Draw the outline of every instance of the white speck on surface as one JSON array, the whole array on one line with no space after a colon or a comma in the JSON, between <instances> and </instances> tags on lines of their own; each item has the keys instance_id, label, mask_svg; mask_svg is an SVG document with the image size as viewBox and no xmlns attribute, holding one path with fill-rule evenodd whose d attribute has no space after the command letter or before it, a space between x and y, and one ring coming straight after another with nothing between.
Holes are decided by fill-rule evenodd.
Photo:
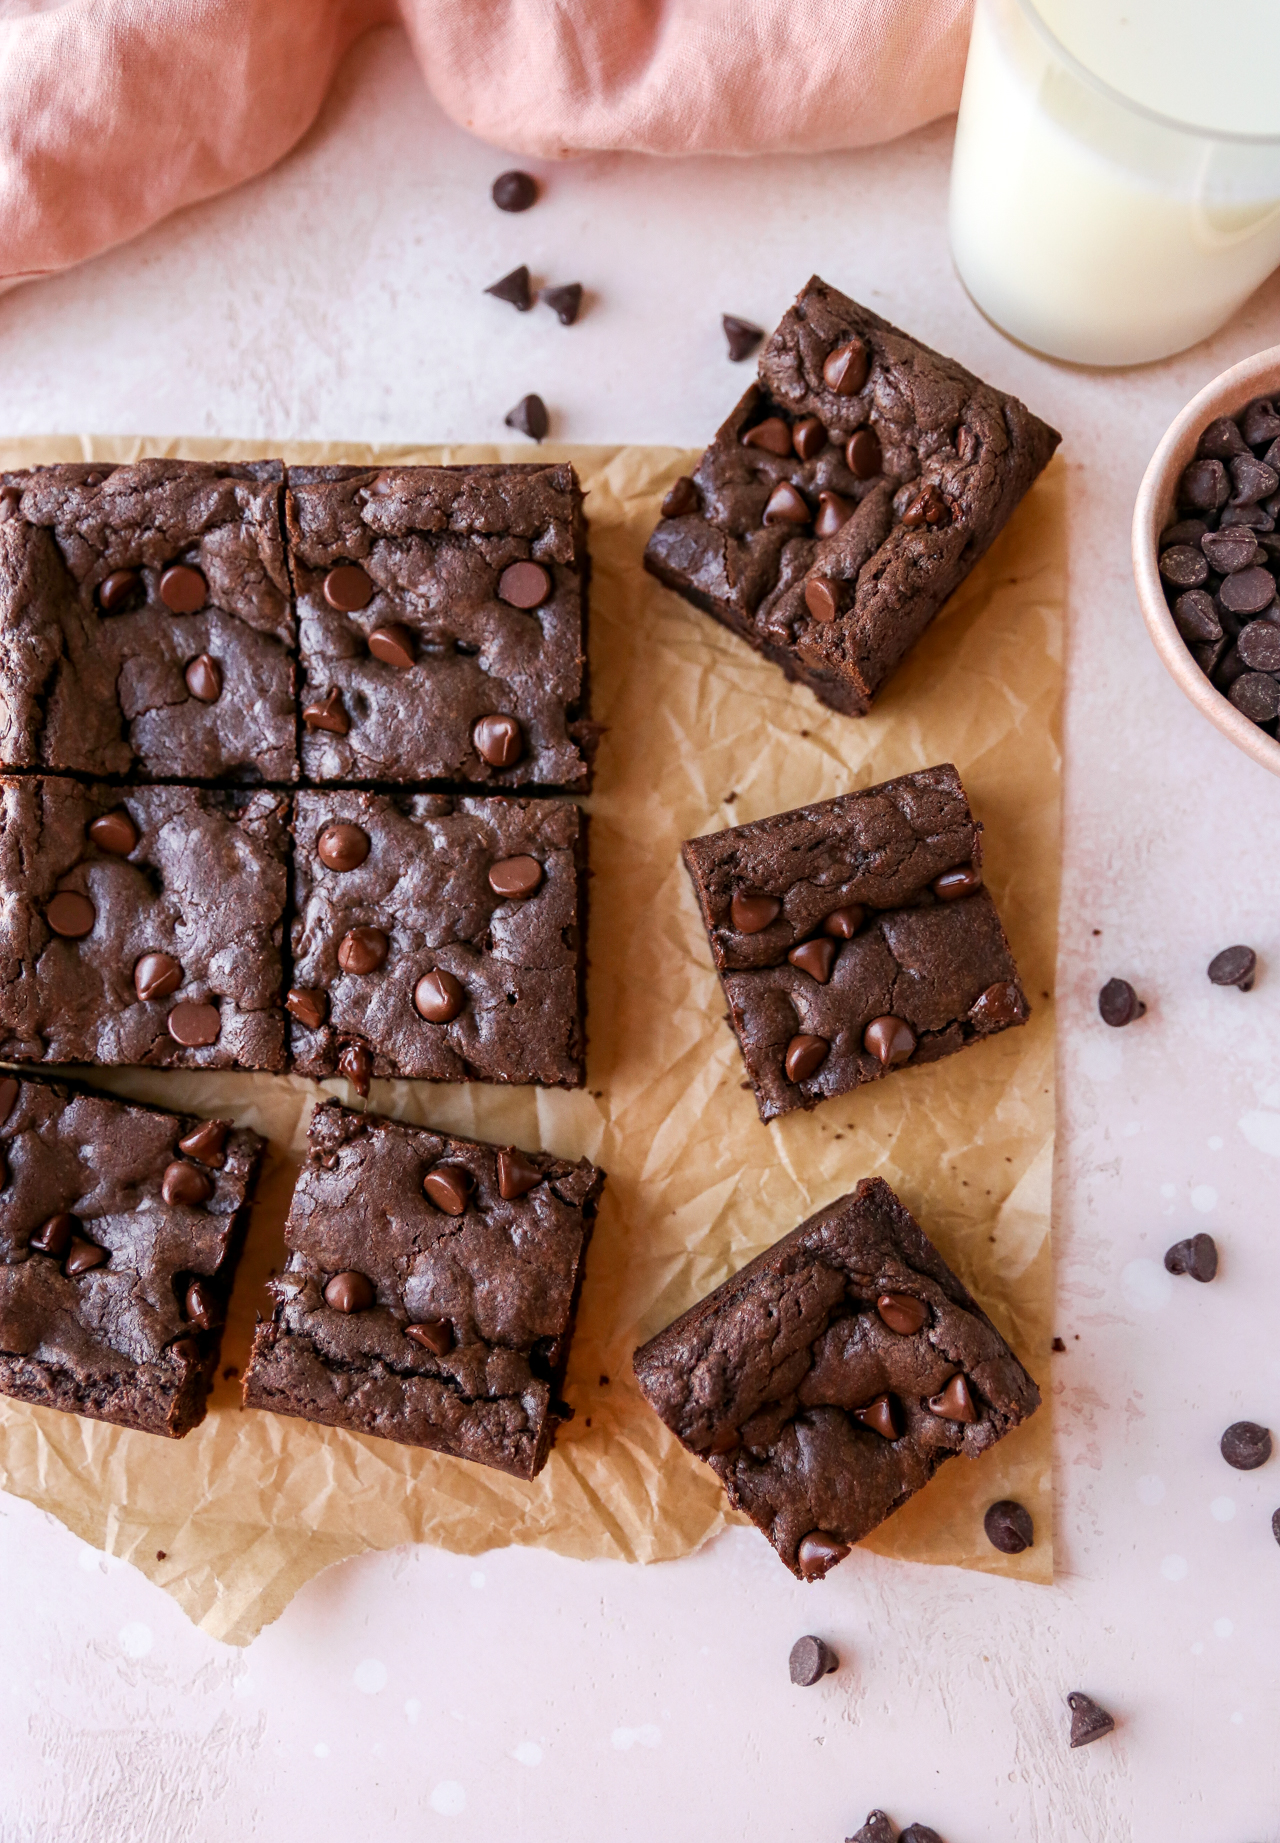
<instances>
[{"instance_id":1,"label":"white speck on surface","mask_svg":"<svg viewBox=\"0 0 1280 1843\"><path fill-rule=\"evenodd\" d=\"M433 1810L438 1814L446 1816L457 1816L462 1814L466 1807L466 1795L462 1785L455 1781L442 1781L435 1786L430 1795L430 1803Z\"/></svg>"},{"instance_id":2,"label":"white speck on surface","mask_svg":"<svg viewBox=\"0 0 1280 1843\"><path fill-rule=\"evenodd\" d=\"M415 1698L409 1698L404 1705L404 1712L410 1723L416 1723L421 1712L421 1702Z\"/></svg>"},{"instance_id":3,"label":"white speck on surface","mask_svg":"<svg viewBox=\"0 0 1280 1843\"><path fill-rule=\"evenodd\" d=\"M1239 1725L1243 1724L1245 1718L1242 1711L1237 1711L1232 1714L1230 1719L1233 1724Z\"/></svg>"},{"instance_id":4,"label":"white speck on surface","mask_svg":"<svg viewBox=\"0 0 1280 1843\"><path fill-rule=\"evenodd\" d=\"M1223 1149L1224 1141L1222 1137L1217 1135L1213 1135L1208 1139L1207 1144L1210 1149L1216 1151Z\"/></svg>"},{"instance_id":5,"label":"white speck on surface","mask_svg":"<svg viewBox=\"0 0 1280 1843\"><path fill-rule=\"evenodd\" d=\"M1205 1647L1202 1641L1195 1641L1191 1647L1191 1652L1193 1656L1199 1656L1204 1654Z\"/></svg>"},{"instance_id":6,"label":"white speck on surface","mask_svg":"<svg viewBox=\"0 0 1280 1843\"><path fill-rule=\"evenodd\" d=\"M637 1744L650 1749L658 1747L661 1741L661 1732L655 1725L646 1724L636 1728L620 1727L614 1730L611 1738L614 1748L620 1751L629 1751Z\"/></svg>"},{"instance_id":7,"label":"white speck on surface","mask_svg":"<svg viewBox=\"0 0 1280 1843\"><path fill-rule=\"evenodd\" d=\"M1188 1563L1184 1557L1177 1555L1168 1555L1161 1561L1160 1572L1163 1578L1171 1582L1179 1582L1186 1578L1189 1571Z\"/></svg>"},{"instance_id":8,"label":"white speck on surface","mask_svg":"<svg viewBox=\"0 0 1280 1843\"><path fill-rule=\"evenodd\" d=\"M1121 1284L1125 1299L1133 1309L1145 1312L1153 1312L1161 1309L1168 1303L1172 1290L1172 1278L1160 1262L1145 1257L1127 1263L1121 1274Z\"/></svg>"},{"instance_id":9,"label":"white speck on surface","mask_svg":"<svg viewBox=\"0 0 1280 1843\"><path fill-rule=\"evenodd\" d=\"M1229 1618L1223 1617L1214 1621L1213 1630L1216 1637L1224 1639L1231 1637L1234 1631L1234 1624Z\"/></svg>"},{"instance_id":10,"label":"white speck on surface","mask_svg":"<svg viewBox=\"0 0 1280 1843\"><path fill-rule=\"evenodd\" d=\"M247 1669L238 1673L232 1680L232 1692L236 1697L243 1698L253 1694L257 1686L255 1679Z\"/></svg>"},{"instance_id":11,"label":"white speck on surface","mask_svg":"<svg viewBox=\"0 0 1280 1843\"><path fill-rule=\"evenodd\" d=\"M99 1552L85 1546L79 1553L78 1562L79 1568L87 1573L99 1573L99 1565L101 1558Z\"/></svg>"},{"instance_id":12,"label":"white speck on surface","mask_svg":"<svg viewBox=\"0 0 1280 1843\"><path fill-rule=\"evenodd\" d=\"M1122 1130L1124 1137L1129 1138L1137 1136L1142 1130L1141 1123L1136 1121L1127 1122Z\"/></svg>"},{"instance_id":13,"label":"white speck on surface","mask_svg":"<svg viewBox=\"0 0 1280 1843\"><path fill-rule=\"evenodd\" d=\"M471 1572L469 1579L469 1584L474 1589L483 1589L486 1583L486 1578L484 1572L479 1570Z\"/></svg>"},{"instance_id":14,"label":"white speck on surface","mask_svg":"<svg viewBox=\"0 0 1280 1843\"><path fill-rule=\"evenodd\" d=\"M1171 1183L1163 1183L1160 1188L1160 1193L1162 1197L1168 1200L1174 1199L1177 1194L1177 1186Z\"/></svg>"},{"instance_id":15,"label":"white speck on surface","mask_svg":"<svg viewBox=\"0 0 1280 1843\"><path fill-rule=\"evenodd\" d=\"M135 1659L145 1657L153 1648L153 1634L147 1625L137 1622L130 1622L123 1626L118 1633L118 1641L126 1655Z\"/></svg>"},{"instance_id":16,"label":"white speck on surface","mask_svg":"<svg viewBox=\"0 0 1280 1843\"><path fill-rule=\"evenodd\" d=\"M317 1742L313 1748L313 1755L318 1759L324 1759L329 1757L330 1753L330 1748L328 1743L322 1742Z\"/></svg>"},{"instance_id":17,"label":"white speck on surface","mask_svg":"<svg viewBox=\"0 0 1280 1843\"><path fill-rule=\"evenodd\" d=\"M387 1667L380 1661L375 1659L365 1659L356 1667L353 1679L356 1687L365 1694L376 1694L385 1688L388 1677Z\"/></svg>"},{"instance_id":18,"label":"white speck on surface","mask_svg":"<svg viewBox=\"0 0 1280 1843\"><path fill-rule=\"evenodd\" d=\"M1194 1187L1191 1192L1190 1200L1193 1208L1200 1213L1211 1213L1216 1207L1218 1199L1218 1193L1214 1187L1202 1184Z\"/></svg>"},{"instance_id":19,"label":"white speck on surface","mask_svg":"<svg viewBox=\"0 0 1280 1843\"><path fill-rule=\"evenodd\" d=\"M1223 1523L1231 1521L1236 1513L1236 1505L1233 1498L1223 1495L1214 1498L1210 1505L1210 1513L1214 1520Z\"/></svg>"},{"instance_id":20,"label":"white speck on surface","mask_svg":"<svg viewBox=\"0 0 1280 1843\"><path fill-rule=\"evenodd\" d=\"M543 1756L541 1747L532 1741L521 1741L514 1750L512 1757L520 1764L531 1767L535 1767L541 1763Z\"/></svg>"},{"instance_id":21,"label":"white speck on surface","mask_svg":"<svg viewBox=\"0 0 1280 1843\"><path fill-rule=\"evenodd\" d=\"M1238 1128L1248 1143L1257 1150L1274 1157L1280 1157L1280 1113L1259 1109L1245 1114L1238 1122Z\"/></svg>"},{"instance_id":22,"label":"white speck on surface","mask_svg":"<svg viewBox=\"0 0 1280 1843\"><path fill-rule=\"evenodd\" d=\"M1136 1494L1144 1505L1153 1507L1161 1503L1166 1495L1166 1487L1163 1480L1155 1475L1142 1475L1136 1482Z\"/></svg>"},{"instance_id":23,"label":"white speck on surface","mask_svg":"<svg viewBox=\"0 0 1280 1843\"><path fill-rule=\"evenodd\" d=\"M1081 1043L1079 1050L1079 1065L1083 1073L1094 1081L1103 1082L1113 1080L1121 1071L1123 1060L1121 1045L1115 1040L1091 1036Z\"/></svg>"}]
</instances>

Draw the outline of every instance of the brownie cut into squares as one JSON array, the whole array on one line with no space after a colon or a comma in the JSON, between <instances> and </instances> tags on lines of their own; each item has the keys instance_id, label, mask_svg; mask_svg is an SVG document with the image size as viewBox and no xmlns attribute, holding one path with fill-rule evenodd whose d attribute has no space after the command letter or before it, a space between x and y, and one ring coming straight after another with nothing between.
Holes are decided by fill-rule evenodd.
<instances>
[{"instance_id":1,"label":"brownie cut into squares","mask_svg":"<svg viewBox=\"0 0 1280 1843\"><path fill-rule=\"evenodd\" d=\"M686 1448L712 1466L731 1501L765 1534L794 1575L817 1580L957 1454L976 1457L1031 1415L1040 1403L1038 1386L887 1184L875 1178L823 1208L634 1353L635 1374L650 1405Z\"/></svg>"},{"instance_id":2,"label":"brownie cut into squares","mask_svg":"<svg viewBox=\"0 0 1280 1843\"><path fill-rule=\"evenodd\" d=\"M157 785L122 788L45 775L0 777L0 1058L8 1061L280 1070L287 1066L282 951L290 837L290 796L262 789L217 790Z\"/></svg>"},{"instance_id":3,"label":"brownie cut into squares","mask_svg":"<svg viewBox=\"0 0 1280 1843\"><path fill-rule=\"evenodd\" d=\"M814 277L798 297L760 356L757 376L695 468L670 491L645 553L645 566L660 580L727 626L829 705L851 715L865 715L876 692L998 534L1059 443L1060 437L1026 408Z\"/></svg>"},{"instance_id":4,"label":"brownie cut into squares","mask_svg":"<svg viewBox=\"0 0 1280 1843\"><path fill-rule=\"evenodd\" d=\"M581 1086L584 1072L585 818L574 804L561 801L331 790L301 792L296 799L292 986L287 1001L295 1071L317 1077L346 1074L366 1093L370 1076Z\"/></svg>"},{"instance_id":5,"label":"brownie cut into squares","mask_svg":"<svg viewBox=\"0 0 1280 1843\"><path fill-rule=\"evenodd\" d=\"M982 879L981 834L954 766L944 763L876 786L687 842L681 852L692 881L762 1121L809 1107L904 1066L930 1062L1027 1019L1029 1009L1000 920Z\"/></svg>"},{"instance_id":6,"label":"brownie cut into squares","mask_svg":"<svg viewBox=\"0 0 1280 1843\"><path fill-rule=\"evenodd\" d=\"M17 1399L176 1439L201 1422L218 1363L224 1318L264 1142L252 1131L111 1097L76 1085L6 1074L0 1076L0 1246L0 1391Z\"/></svg>"},{"instance_id":7,"label":"brownie cut into squares","mask_svg":"<svg viewBox=\"0 0 1280 1843\"><path fill-rule=\"evenodd\" d=\"M287 1264L273 1286L276 1312L258 1328L243 1390L246 1405L437 1450L531 1479L546 1462L559 1422L570 1413L560 1399L588 1246L605 1174L590 1163L496 1147L324 1103L317 1107L310 1124L308 1159L298 1179L286 1228Z\"/></svg>"},{"instance_id":8,"label":"brownie cut into squares","mask_svg":"<svg viewBox=\"0 0 1280 1843\"><path fill-rule=\"evenodd\" d=\"M63 464L3 475L0 487L0 766L161 779L252 783L296 779L295 626L281 520L283 469L278 461L237 464L151 459L127 465Z\"/></svg>"},{"instance_id":9,"label":"brownie cut into squares","mask_svg":"<svg viewBox=\"0 0 1280 1843\"><path fill-rule=\"evenodd\" d=\"M290 467L286 501L290 561L297 593L303 673L302 768L313 782L403 783L443 782L458 786L586 788L595 731L586 720L585 635L588 565L582 495L572 466L527 464L369 469Z\"/></svg>"}]
</instances>

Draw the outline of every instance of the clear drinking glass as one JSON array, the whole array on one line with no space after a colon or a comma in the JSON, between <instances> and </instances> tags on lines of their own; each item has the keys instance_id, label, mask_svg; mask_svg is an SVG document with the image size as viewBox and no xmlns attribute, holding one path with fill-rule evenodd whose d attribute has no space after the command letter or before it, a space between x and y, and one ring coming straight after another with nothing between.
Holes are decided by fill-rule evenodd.
<instances>
[{"instance_id":1,"label":"clear drinking glass","mask_svg":"<svg viewBox=\"0 0 1280 1843\"><path fill-rule=\"evenodd\" d=\"M1115 88L1063 44L1046 22L1046 0L977 0L951 173L950 232L954 260L963 283L980 309L1010 336L1047 355L1089 365L1114 366L1153 360L1184 349L1220 326L1280 262L1280 5L1271 16L1270 43L1227 31L1219 8L1201 8L1199 30L1161 43L1163 62L1132 53L1133 83ZM1220 31L1231 38L1236 70L1264 59L1275 99L1273 132L1234 132L1218 124L1238 115L1264 122L1269 106L1257 83L1252 111L1226 93L1226 68L1216 69L1205 36ZM1189 19L1167 0L1131 0L1114 14L1171 34ZM1210 124L1200 127L1150 105L1178 58L1185 62L1166 87L1175 104ZM1073 45L1088 56L1088 9L1073 20ZM1131 54L1108 45L1114 68Z\"/></svg>"}]
</instances>

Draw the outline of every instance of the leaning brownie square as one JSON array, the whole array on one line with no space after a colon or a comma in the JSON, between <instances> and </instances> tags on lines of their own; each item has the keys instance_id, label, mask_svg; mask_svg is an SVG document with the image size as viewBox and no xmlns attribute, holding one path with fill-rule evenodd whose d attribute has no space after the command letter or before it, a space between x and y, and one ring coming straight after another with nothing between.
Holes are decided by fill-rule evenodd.
<instances>
[{"instance_id":1,"label":"leaning brownie square","mask_svg":"<svg viewBox=\"0 0 1280 1843\"><path fill-rule=\"evenodd\" d=\"M273 1283L275 1316L258 1327L243 1392L248 1405L441 1451L530 1479L545 1462L566 1409L560 1400L586 1255L605 1174L589 1163L496 1147L347 1110L330 1101L317 1107L309 1128L309 1156L298 1179L285 1232L289 1256L281 1277Z\"/></svg>"},{"instance_id":2,"label":"leaning brownie square","mask_svg":"<svg viewBox=\"0 0 1280 1843\"><path fill-rule=\"evenodd\" d=\"M65 464L5 475L0 499L0 765L143 778L258 783L296 779L295 631L280 512L283 470L276 461L236 465L148 459L131 465Z\"/></svg>"},{"instance_id":3,"label":"leaning brownie square","mask_svg":"<svg viewBox=\"0 0 1280 1843\"><path fill-rule=\"evenodd\" d=\"M584 1079L584 820L577 807L564 801L332 791L303 791L296 800L292 991L288 995L294 1069L316 1077L345 1073L366 1094L370 1076L580 1086Z\"/></svg>"},{"instance_id":4,"label":"leaning brownie square","mask_svg":"<svg viewBox=\"0 0 1280 1843\"><path fill-rule=\"evenodd\" d=\"M302 752L304 773L315 782L436 782L497 788L526 786L585 787L589 779L584 642L588 563L581 491L571 466L529 465L389 468L290 468L286 500L290 559L297 592L304 682Z\"/></svg>"},{"instance_id":5,"label":"leaning brownie square","mask_svg":"<svg viewBox=\"0 0 1280 1843\"><path fill-rule=\"evenodd\" d=\"M865 1536L930 1480L941 1464L955 1454L977 1457L1035 1411L1041 1398L1033 1379L888 1186L875 1178L815 1214L634 1353L635 1372L648 1402L685 1447L713 1467L731 1500L766 1536L794 1575L819 1580Z\"/></svg>"},{"instance_id":6,"label":"leaning brownie square","mask_svg":"<svg viewBox=\"0 0 1280 1843\"><path fill-rule=\"evenodd\" d=\"M645 553L645 565L656 577L735 632L830 706L853 715L865 715L875 693L999 533L1061 439L1022 405L815 278L808 283L760 356L758 376L688 477L675 483Z\"/></svg>"},{"instance_id":7,"label":"leaning brownie square","mask_svg":"<svg viewBox=\"0 0 1280 1843\"><path fill-rule=\"evenodd\" d=\"M942 765L854 793L686 842L683 849L762 1121L812 1106L903 1066L932 1061L1027 1019L1029 1010L999 917L981 876L981 835L954 766Z\"/></svg>"},{"instance_id":8,"label":"leaning brownie square","mask_svg":"<svg viewBox=\"0 0 1280 1843\"><path fill-rule=\"evenodd\" d=\"M264 790L231 792L167 786L119 788L51 776L0 777L0 1058L12 1061L281 1070L286 1066L281 951L289 843L289 796Z\"/></svg>"},{"instance_id":9,"label":"leaning brownie square","mask_svg":"<svg viewBox=\"0 0 1280 1843\"><path fill-rule=\"evenodd\" d=\"M219 1358L224 1317L264 1142L251 1131L118 1099L77 1086L7 1075L0 1078L0 1249L0 1391L19 1400L176 1438L201 1422Z\"/></svg>"}]
</instances>

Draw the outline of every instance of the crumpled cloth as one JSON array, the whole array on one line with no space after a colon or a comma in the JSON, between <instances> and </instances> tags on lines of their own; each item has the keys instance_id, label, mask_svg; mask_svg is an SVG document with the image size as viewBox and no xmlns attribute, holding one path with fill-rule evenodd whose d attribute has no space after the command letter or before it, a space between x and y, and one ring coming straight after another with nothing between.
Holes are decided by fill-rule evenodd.
<instances>
[{"instance_id":1,"label":"crumpled cloth","mask_svg":"<svg viewBox=\"0 0 1280 1843\"><path fill-rule=\"evenodd\" d=\"M287 152L315 119L338 65L356 38L375 25L403 23L430 91L452 119L478 137L518 154L547 157L616 149L673 155L701 152L817 151L890 139L957 107L973 0L398 0L60 0L0 0L0 286L58 271L143 231L163 216L263 172Z\"/></svg>"}]
</instances>

